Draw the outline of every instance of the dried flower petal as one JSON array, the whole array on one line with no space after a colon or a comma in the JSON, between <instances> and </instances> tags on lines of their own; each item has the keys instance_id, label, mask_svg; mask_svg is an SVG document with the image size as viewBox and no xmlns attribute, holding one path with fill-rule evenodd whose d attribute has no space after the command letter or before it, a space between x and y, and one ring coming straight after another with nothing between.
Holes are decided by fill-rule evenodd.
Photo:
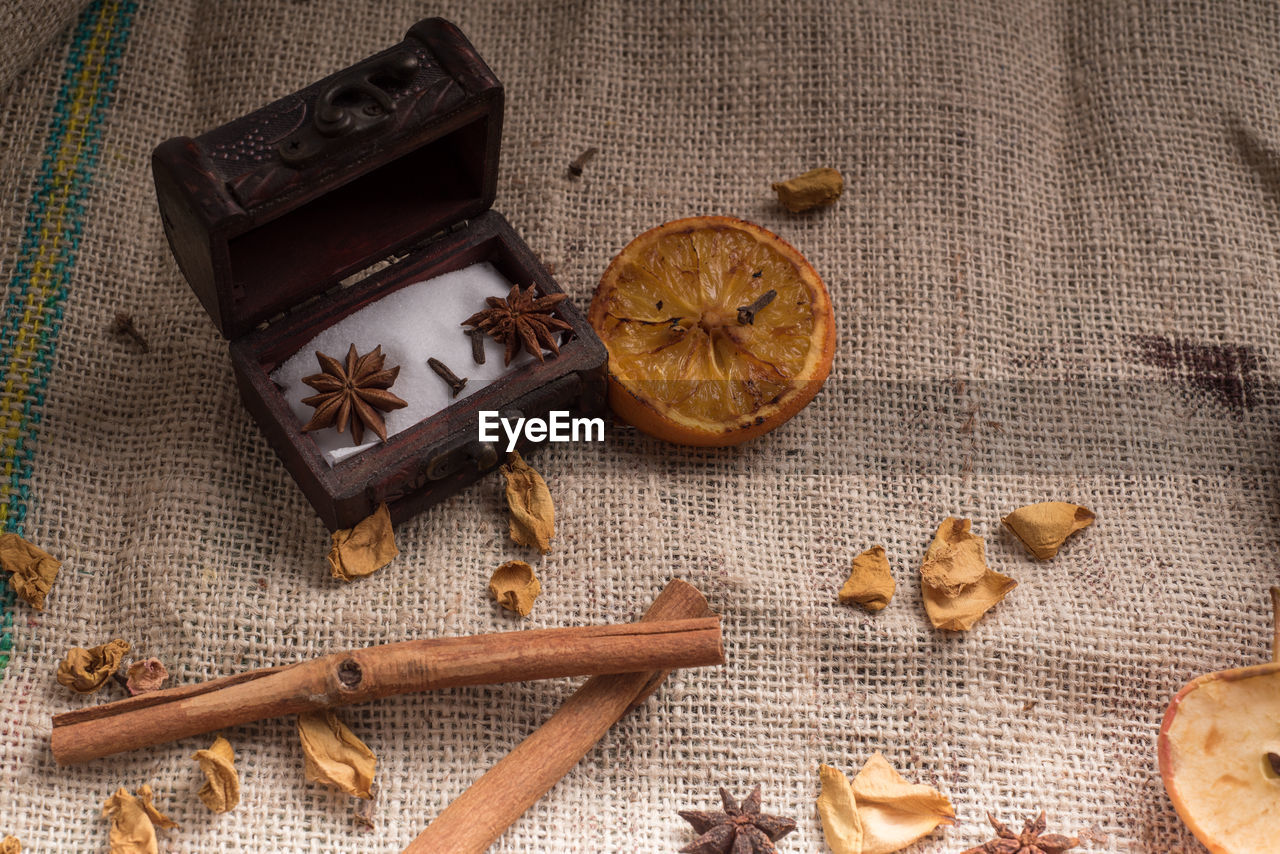
<instances>
[{"instance_id":1,"label":"dried flower petal","mask_svg":"<svg viewBox=\"0 0 1280 854\"><path fill-rule=\"evenodd\" d=\"M493 573L489 582L489 592L503 608L516 613L523 618L530 614L535 601L541 592L541 586L531 566L525 562L516 560L504 563Z\"/></svg>"},{"instance_id":2,"label":"dried flower petal","mask_svg":"<svg viewBox=\"0 0 1280 854\"><path fill-rule=\"evenodd\" d=\"M169 676L168 671L159 659L152 658L134 662L128 667L126 686L131 695L135 695L160 689Z\"/></svg>"},{"instance_id":3,"label":"dried flower petal","mask_svg":"<svg viewBox=\"0 0 1280 854\"><path fill-rule=\"evenodd\" d=\"M886 607L893 597L896 587L883 546L876 545L854 558L850 575L838 593L839 601L845 604L858 604L870 611L877 611Z\"/></svg>"},{"instance_id":4,"label":"dried flower petal","mask_svg":"<svg viewBox=\"0 0 1280 854\"><path fill-rule=\"evenodd\" d=\"M519 545L535 547L543 554L551 552L550 540L554 535L554 506L547 486L542 476L525 462L517 451L510 451L507 463L500 468L506 480L505 494L510 511L510 538Z\"/></svg>"},{"instance_id":5,"label":"dried flower petal","mask_svg":"<svg viewBox=\"0 0 1280 854\"><path fill-rule=\"evenodd\" d=\"M831 168L817 168L809 171L789 180L771 184L772 189L777 193L780 204L788 210L794 212L801 212L816 207L834 203L842 193L844 188L843 179L839 171Z\"/></svg>"},{"instance_id":6,"label":"dried flower petal","mask_svg":"<svg viewBox=\"0 0 1280 854\"><path fill-rule=\"evenodd\" d=\"M1096 518L1094 513L1083 506L1062 502L1043 502L1022 507L1002 518L1002 522L1037 559L1046 560L1054 557L1061 546L1070 535L1091 525Z\"/></svg>"},{"instance_id":7,"label":"dried flower petal","mask_svg":"<svg viewBox=\"0 0 1280 854\"><path fill-rule=\"evenodd\" d=\"M153 802L153 790L149 784L145 784L138 789L138 798L145 813L155 826L166 829L179 827L178 823L172 820L157 809Z\"/></svg>"},{"instance_id":8,"label":"dried flower petal","mask_svg":"<svg viewBox=\"0 0 1280 854\"><path fill-rule=\"evenodd\" d=\"M37 610L43 610L46 598L62 564L49 554L13 533L0 534L0 567L12 574L9 580L10 585L20 597Z\"/></svg>"},{"instance_id":9,"label":"dried flower petal","mask_svg":"<svg viewBox=\"0 0 1280 854\"><path fill-rule=\"evenodd\" d=\"M336 717L331 709L299 715L297 725L306 763L305 774L308 781L321 783L360 798L372 798L371 788L377 760L370 749Z\"/></svg>"},{"instance_id":10,"label":"dried flower petal","mask_svg":"<svg viewBox=\"0 0 1280 854\"><path fill-rule=\"evenodd\" d=\"M817 804L825 839L834 854L861 854L864 833L853 790L848 778L836 768L821 763L819 770L821 788Z\"/></svg>"},{"instance_id":11,"label":"dried flower petal","mask_svg":"<svg viewBox=\"0 0 1280 854\"><path fill-rule=\"evenodd\" d=\"M821 765L819 771L822 786L817 805L827 842L835 854L889 854L904 848L932 831L940 824L954 824L954 810L946 797L930 786L909 783L894 770L880 753L876 753L866 763L851 784L843 773L833 767Z\"/></svg>"},{"instance_id":12,"label":"dried flower petal","mask_svg":"<svg viewBox=\"0 0 1280 854\"><path fill-rule=\"evenodd\" d=\"M234 765L235 755L230 743L223 737L219 736L208 749L198 751L191 757L197 762L208 779L197 794L207 808L216 814L228 812L238 804L240 799L240 782Z\"/></svg>"},{"instance_id":13,"label":"dried flower petal","mask_svg":"<svg viewBox=\"0 0 1280 854\"><path fill-rule=\"evenodd\" d=\"M384 502L368 517L349 529L344 529L333 532L331 549L328 556L332 577L346 581L369 575L390 563L399 553L394 541L394 535L387 506Z\"/></svg>"},{"instance_id":14,"label":"dried flower petal","mask_svg":"<svg viewBox=\"0 0 1280 854\"><path fill-rule=\"evenodd\" d=\"M126 641L118 638L105 644L88 649L73 647L59 665L57 679L59 683L70 688L77 693L86 694L95 692L112 676L119 666L124 655L128 653L131 645Z\"/></svg>"},{"instance_id":15,"label":"dried flower petal","mask_svg":"<svg viewBox=\"0 0 1280 854\"><path fill-rule=\"evenodd\" d=\"M985 559L985 545L983 539L971 533L969 520L959 520L949 516L939 527L931 544L927 550L921 568L922 580L931 587L937 588L948 596L956 596L967 587L979 581L988 570Z\"/></svg>"},{"instance_id":16,"label":"dried flower petal","mask_svg":"<svg viewBox=\"0 0 1280 854\"><path fill-rule=\"evenodd\" d=\"M21 854L22 847L20 842L17 838L10 835L6 835L3 840L0 840L0 854Z\"/></svg>"},{"instance_id":17,"label":"dried flower petal","mask_svg":"<svg viewBox=\"0 0 1280 854\"><path fill-rule=\"evenodd\" d=\"M170 828L179 826L157 810L152 802L152 790L148 784L139 788L137 799L122 787L103 803L102 816L110 820L111 826L109 838L110 854L159 854L155 829L157 825L163 828Z\"/></svg>"},{"instance_id":18,"label":"dried flower petal","mask_svg":"<svg viewBox=\"0 0 1280 854\"><path fill-rule=\"evenodd\" d=\"M932 588L924 587L923 593L926 610L935 628L953 631L967 631L988 611L1002 600L1017 584L1013 579L990 570L988 575L955 597L948 597Z\"/></svg>"},{"instance_id":19,"label":"dried flower petal","mask_svg":"<svg viewBox=\"0 0 1280 854\"><path fill-rule=\"evenodd\" d=\"M940 824L955 825L955 812L947 797L930 786L908 783L878 751L866 763L853 781L853 790L864 832L861 854L888 854L901 849L931 832Z\"/></svg>"},{"instance_id":20,"label":"dried flower petal","mask_svg":"<svg viewBox=\"0 0 1280 854\"><path fill-rule=\"evenodd\" d=\"M949 517L940 524L933 541L926 553L920 571L924 603L932 624L937 628L957 631L966 630L1017 586L1017 581L992 570L986 565L984 540L969 532L970 522Z\"/></svg>"}]
</instances>

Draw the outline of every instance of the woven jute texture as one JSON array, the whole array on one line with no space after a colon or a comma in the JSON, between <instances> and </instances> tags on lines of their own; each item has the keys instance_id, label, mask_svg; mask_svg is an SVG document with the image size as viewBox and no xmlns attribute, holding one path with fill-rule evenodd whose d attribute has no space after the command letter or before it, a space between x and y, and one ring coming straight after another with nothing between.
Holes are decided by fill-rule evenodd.
<instances>
[{"instance_id":1,"label":"woven jute texture","mask_svg":"<svg viewBox=\"0 0 1280 854\"><path fill-rule=\"evenodd\" d=\"M1277 582L1280 427L1274 372L1280 353L1280 12L1275 5L1193 0L1090 4L1059 2L591 2L144 2L101 2L74 12L27 4L0 13L8 85L0 115L0 268L5 286L3 442L6 524L66 561L44 613L9 600L0 717L0 824L34 852L106 851L101 802L117 788L149 784L182 829L161 832L162 851L397 852L478 776L547 718L578 684L568 680L447 691L350 707L340 715L379 756L378 828L362 833L346 798L307 782L292 720L272 720L228 730L244 780L238 810L213 817L195 796L204 779L190 758L212 735L72 768L56 767L49 751L50 715L120 694L77 698L53 680L65 648L124 637L185 683L392 640L633 620L672 576L694 582L723 616L728 665L677 673L500 839L495 852L675 851L694 837L675 810L712 808L720 784L741 795L762 783L766 810L799 821L781 852L826 851L814 806L820 761L854 772L873 752L951 796L961 822L911 849L949 853L988 839L987 811L1015 823L1047 809L1052 830L1089 833L1094 852L1200 852L1160 785L1154 743L1167 700L1195 674L1265 661L1271 645L1267 586ZM224 343L178 272L161 231L147 159L158 141L214 127L397 41L415 20L435 13L458 23L505 83L508 98L496 205L584 310L607 261L641 230L679 216L726 213L758 222L800 248L829 285L840 329L833 372L816 401L776 432L734 450L677 449L612 423L602 445L553 445L531 455L557 501L558 536L545 559L508 541L500 478L495 475L397 528L401 556L383 572L351 585L327 577L326 532L238 399ZM937 524L949 514L973 519L994 565L1021 585L968 634L933 631L922 609L917 566ZM1099 516L1051 562L1035 562L999 528L1000 515L1040 499L1082 502ZM886 547L899 588L891 607L873 616L835 601L852 556L876 542ZM768 184L821 165L843 170L848 190L833 208L800 216L779 209ZM513 557L535 561L545 592L528 621L514 621L484 594L490 571ZM130 311L153 348L148 356L107 329L116 310ZM588 145L600 149L578 180L565 165Z\"/></svg>"}]
</instances>

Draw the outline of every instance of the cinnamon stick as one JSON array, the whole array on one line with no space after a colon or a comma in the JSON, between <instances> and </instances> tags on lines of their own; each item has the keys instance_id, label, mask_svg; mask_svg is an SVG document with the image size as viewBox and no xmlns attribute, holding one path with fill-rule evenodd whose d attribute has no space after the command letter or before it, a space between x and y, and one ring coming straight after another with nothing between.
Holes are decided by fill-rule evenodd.
<instances>
[{"instance_id":1,"label":"cinnamon stick","mask_svg":"<svg viewBox=\"0 0 1280 854\"><path fill-rule=\"evenodd\" d=\"M550 718L446 807L405 850L403 854L433 854L438 851L453 854L482 854L525 811L560 780L590 751L615 722L650 696L667 676L667 671L653 671L592 677ZM641 621L704 617L712 613L698 589L678 579L669 582Z\"/></svg>"},{"instance_id":2,"label":"cinnamon stick","mask_svg":"<svg viewBox=\"0 0 1280 854\"><path fill-rule=\"evenodd\" d=\"M624 673L643 668L700 666L724 662L717 619L703 619L524 631L411 641L328 655L317 659L144 694L124 700L57 715L53 719L51 746L56 762L72 764L267 718L372 700L393 695L460 686L604 673Z\"/></svg>"}]
</instances>

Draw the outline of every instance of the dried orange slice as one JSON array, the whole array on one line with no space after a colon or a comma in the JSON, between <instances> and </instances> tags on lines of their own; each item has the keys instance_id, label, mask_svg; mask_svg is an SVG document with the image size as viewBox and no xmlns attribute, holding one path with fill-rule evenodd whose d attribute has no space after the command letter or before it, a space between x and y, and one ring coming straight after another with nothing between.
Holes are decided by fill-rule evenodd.
<instances>
[{"instance_id":1,"label":"dried orange slice","mask_svg":"<svg viewBox=\"0 0 1280 854\"><path fill-rule=\"evenodd\" d=\"M712 446L737 444L773 430L793 416L813 398L830 372L835 344L835 324L829 296L819 276L797 250L771 232L752 223L723 216L678 219L645 232L623 249L607 268L593 298L588 319L609 350L609 402L617 416L652 435L678 444Z\"/></svg>"}]
</instances>

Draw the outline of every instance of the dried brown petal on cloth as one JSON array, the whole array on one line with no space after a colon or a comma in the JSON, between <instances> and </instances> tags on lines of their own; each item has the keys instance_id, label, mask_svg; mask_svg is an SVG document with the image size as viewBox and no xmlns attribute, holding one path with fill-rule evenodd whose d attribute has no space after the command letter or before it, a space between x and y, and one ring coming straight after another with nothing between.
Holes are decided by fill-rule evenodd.
<instances>
[{"instance_id":1,"label":"dried brown petal on cloth","mask_svg":"<svg viewBox=\"0 0 1280 854\"><path fill-rule=\"evenodd\" d=\"M541 585L532 568L528 563L516 560L504 563L494 571L489 582L489 593L505 609L524 617L529 615L535 602L541 591Z\"/></svg>"},{"instance_id":2,"label":"dried brown petal on cloth","mask_svg":"<svg viewBox=\"0 0 1280 854\"><path fill-rule=\"evenodd\" d=\"M149 784L145 784L138 789L138 798L145 813L155 826L165 829L179 827L178 823L172 820L158 810L153 803L153 790Z\"/></svg>"},{"instance_id":3,"label":"dried brown petal on cloth","mask_svg":"<svg viewBox=\"0 0 1280 854\"><path fill-rule=\"evenodd\" d=\"M988 611L1002 600L1017 584L1016 580L990 570L985 577L956 596L947 596L932 588L923 585L923 597L926 610L935 628L954 631L967 631Z\"/></svg>"},{"instance_id":4,"label":"dried brown petal on cloth","mask_svg":"<svg viewBox=\"0 0 1280 854\"><path fill-rule=\"evenodd\" d=\"M321 783L360 798L372 798L371 788L377 760L371 750L329 710L298 715L297 725L306 763L305 774L308 781Z\"/></svg>"},{"instance_id":5,"label":"dried brown petal on cloth","mask_svg":"<svg viewBox=\"0 0 1280 854\"><path fill-rule=\"evenodd\" d=\"M127 670L126 686L132 696L160 689L168 677L168 671L159 659L151 658L133 662Z\"/></svg>"},{"instance_id":6,"label":"dried brown petal on cloth","mask_svg":"<svg viewBox=\"0 0 1280 854\"><path fill-rule=\"evenodd\" d=\"M986 563L983 539L969 532L970 520L948 517L940 525L933 541L926 553L920 571L925 608L935 628L958 631L967 630L992 607L1003 599L1018 583L1013 579L991 570Z\"/></svg>"},{"instance_id":7,"label":"dried brown petal on cloth","mask_svg":"<svg viewBox=\"0 0 1280 854\"><path fill-rule=\"evenodd\" d=\"M107 643L88 649L73 647L58 667L57 682L78 693L86 694L95 692L110 678L119 666L124 655L128 653L130 645L127 641L117 638Z\"/></svg>"},{"instance_id":8,"label":"dried brown petal on cloth","mask_svg":"<svg viewBox=\"0 0 1280 854\"><path fill-rule=\"evenodd\" d=\"M200 750L193 754L192 758L197 761L207 780L198 793L201 800L207 808L216 814L228 812L236 807L240 799L240 781L234 765L235 755L230 743L223 737L219 736L208 749Z\"/></svg>"},{"instance_id":9,"label":"dried brown petal on cloth","mask_svg":"<svg viewBox=\"0 0 1280 854\"><path fill-rule=\"evenodd\" d=\"M845 604L858 604L870 611L877 611L886 607L893 597L896 587L883 546L876 545L860 554L853 559L851 572L838 593L839 601Z\"/></svg>"},{"instance_id":10,"label":"dried brown petal on cloth","mask_svg":"<svg viewBox=\"0 0 1280 854\"><path fill-rule=\"evenodd\" d=\"M1019 508L1002 518L1002 522L1037 559L1046 560L1054 557L1064 542L1070 535L1091 525L1096 517L1093 512L1082 506L1064 502L1042 502Z\"/></svg>"},{"instance_id":11,"label":"dried brown petal on cloth","mask_svg":"<svg viewBox=\"0 0 1280 854\"><path fill-rule=\"evenodd\" d=\"M834 203L843 192L844 182L841 174L838 170L830 168L817 168L809 171L789 180L772 184L771 187L778 196L779 203L789 211L800 212L817 207Z\"/></svg>"},{"instance_id":12,"label":"dried brown petal on cloth","mask_svg":"<svg viewBox=\"0 0 1280 854\"><path fill-rule=\"evenodd\" d=\"M22 849L20 841L15 837L10 835L6 835L3 840L0 840L0 854L21 854Z\"/></svg>"},{"instance_id":13,"label":"dried brown petal on cloth","mask_svg":"<svg viewBox=\"0 0 1280 854\"><path fill-rule=\"evenodd\" d=\"M554 535L554 506L546 483L542 476L525 462L517 451L511 451L508 456L508 462L501 467L506 483L505 495L510 511L510 538L519 545L535 547L544 555L551 551L550 540Z\"/></svg>"},{"instance_id":14,"label":"dried brown petal on cloth","mask_svg":"<svg viewBox=\"0 0 1280 854\"><path fill-rule=\"evenodd\" d=\"M157 810L153 803L153 795L149 784L140 787L136 798L122 787L103 803L102 817L110 820L111 826L109 838L110 854L159 854L155 827L170 828L179 826Z\"/></svg>"},{"instance_id":15,"label":"dried brown petal on cloth","mask_svg":"<svg viewBox=\"0 0 1280 854\"><path fill-rule=\"evenodd\" d=\"M936 588L948 596L958 595L964 588L979 581L988 570L985 558L985 545L983 539L971 533L969 520L949 517L938 526L934 539L926 551L920 570L922 579L928 586Z\"/></svg>"},{"instance_id":16,"label":"dried brown petal on cloth","mask_svg":"<svg viewBox=\"0 0 1280 854\"><path fill-rule=\"evenodd\" d=\"M335 531L332 535L332 546L328 556L332 577L346 581L369 575L385 566L399 554L395 541L387 505L383 503L369 516L351 528Z\"/></svg>"},{"instance_id":17,"label":"dried brown petal on cloth","mask_svg":"<svg viewBox=\"0 0 1280 854\"><path fill-rule=\"evenodd\" d=\"M0 567L12 574L9 579L10 585L20 597L37 610L43 610L46 598L60 568L60 562L44 551L13 533L0 534Z\"/></svg>"},{"instance_id":18,"label":"dried brown petal on cloth","mask_svg":"<svg viewBox=\"0 0 1280 854\"><path fill-rule=\"evenodd\" d=\"M866 763L853 781L853 789L864 831L862 854L886 854L899 850L931 832L940 824L955 825L955 812L948 798L930 786L910 783L892 768L883 755L877 752Z\"/></svg>"},{"instance_id":19,"label":"dried brown petal on cloth","mask_svg":"<svg viewBox=\"0 0 1280 854\"><path fill-rule=\"evenodd\" d=\"M828 844L836 854L888 854L902 849L931 832L939 825L956 823L954 809L945 795L926 785L910 783L894 770L881 753L875 753L865 764L851 784L838 769L823 765L819 769L822 786L818 801L819 812Z\"/></svg>"},{"instance_id":20,"label":"dried brown petal on cloth","mask_svg":"<svg viewBox=\"0 0 1280 854\"><path fill-rule=\"evenodd\" d=\"M864 833L851 784L843 773L833 767L821 763L819 770L821 787L817 805L825 839L834 854L861 854Z\"/></svg>"}]
</instances>

